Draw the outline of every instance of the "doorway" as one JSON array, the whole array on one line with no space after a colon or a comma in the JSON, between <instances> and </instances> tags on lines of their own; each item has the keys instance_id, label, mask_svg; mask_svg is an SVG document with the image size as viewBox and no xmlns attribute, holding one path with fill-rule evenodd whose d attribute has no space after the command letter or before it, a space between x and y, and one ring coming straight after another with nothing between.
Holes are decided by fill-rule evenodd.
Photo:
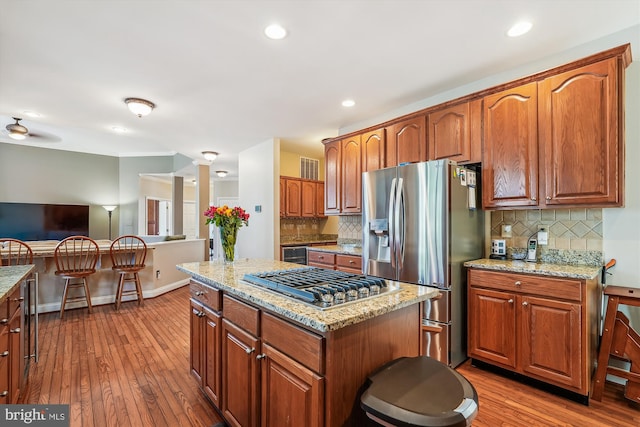
<instances>
[{"instance_id":1,"label":"doorway","mask_svg":"<svg viewBox=\"0 0 640 427\"><path fill-rule=\"evenodd\" d=\"M147 235L172 235L172 224L171 217L172 213L171 208L171 201L169 200L152 198L148 197L146 203L146 225Z\"/></svg>"}]
</instances>

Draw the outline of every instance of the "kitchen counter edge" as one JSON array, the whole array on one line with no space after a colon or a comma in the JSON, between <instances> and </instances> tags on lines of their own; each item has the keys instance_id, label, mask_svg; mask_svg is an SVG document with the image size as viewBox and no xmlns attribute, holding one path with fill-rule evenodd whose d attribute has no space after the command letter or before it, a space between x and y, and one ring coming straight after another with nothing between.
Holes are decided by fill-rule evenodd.
<instances>
[{"instance_id":1,"label":"kitchen counter edge","mask_svg":"<svg viewBox=\"0 0 640 427\"><path fill-rule=\"evenodd\" d=\"M517 260L477 259L479 260L468 261L464 263L464 267L489 270L540 275L569 278L592 280L598 277L601 273L601 267L573 265L554 264L544 263L535 263Z\"/></svg>"},{"instance_id":2,"label":"kitchen counter edge","mask_svg":"<svg viewBox=\"0 0 640 427\"><path fill-rule=\"evenodd\" d=\"M34 269L36 265L30 264L29 265L11 266L6 266L0 267L0 304L2 304L15 290L20 284Z\"/></svg>"},{"instance_id":3,"label":"kitchen counter edge","mask_svg":"<svg viewBox=\"0 0 640 427\"><path fill-rule=\"evenodd\" d=\"M175 268L190 275L193 279L254 304L316 331L323 333L339 329L436 297L439 293L438 289L404 283L400 283L401 291L363 301L325 310L321 310L291 299L242 282L244 274L301 267L297 264L270 260L250 259L243 259L230 264L225 264L219 260L179 264Z\"/></svg>"}]
</instances>

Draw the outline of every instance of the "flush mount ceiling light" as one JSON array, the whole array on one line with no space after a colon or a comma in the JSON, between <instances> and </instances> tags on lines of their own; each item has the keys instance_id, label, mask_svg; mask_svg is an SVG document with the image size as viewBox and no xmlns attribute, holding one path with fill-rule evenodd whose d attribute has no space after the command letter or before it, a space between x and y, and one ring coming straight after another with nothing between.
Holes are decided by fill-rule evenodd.
<instances>
[{"instance_id":1,"label":"flush mount ceiling light","mask_svg":"<svg viewBox=\"0 0 640 427\"><path fill-rule=\"evenodd\" d=\"M146 116L155 108L155 104L149 101L139 98L126 98L124 102L126 103L130 111L139 117Z\"/></svg>"},{"instance_id":2,"label":"flush mount ceiling light","mask_svg":"<svg viewBox=\"0 0 640 427\"><path fill-rule=\"evenodd\" d=\"M342 102L342 106L347 107L353 107L355 105L355 101L351 99L347 99L343 101Z\"/></svg>"},{"instance_id":3,"label":"flush mount ceiling light","mask_svg":"<svg viewBox=\"0 0 640 427\"><path fill-rule=\"evenodd\" d=\"M14 117L13 118L17 122L14 124L10 124L5 127L8 132L8 136L13 139L18 140L24 140L28 134L28 129L24 126L18 122L23 119Z\"/></svg>"},{"instance_id":4,"label":"flush mount ceiling light","mask_svg":"<svg viewBox=\"0 0 640 427\"><path fill-rule=\"evenodd\" d=\"M220 170L216 171L217 176L223 178L227 176L228 172L228 171L223 170Z\"/></svg>"},{"instance_id":5,"label":"flush mount ceiling light","mask_svg":"<svg viewBox=\"0 0 640 427\"><path fill-rule=\"evenodd\" d=\"M203 151L202 153L205 159L209 161L213 161L217 158L218 154L217 152L211 151Z\"/></svg>"},{"instance_id":6,"label":"flush mount ceiling light","mask_svg":"<svg viewBox=\"0 0 640 427\"><path fill-rule=\"evenodd\" d=\"M127 131L127 129L121 126L113 126L112 125L111 130L117 133L126 133Z\"/></svg>"},{"instance_id":7,"label":"flush mount ceiling light","mask_svg":"<svg viewBox=\"0 0 640 427\"><path fill-rule=\"evenodd\" d=\"M517 37L529 32L532 27L532 23L527 21L522 21L515 24L508 30L507 35L510 37Z\"/></svg>"},{"instance_id":8,"label":"flush mount ceiling light","mask_svg":"<svg viewBox=\"0 0 640 427\"><path fill-rule=\"evenodd\" d=\"M278 24L274 24L267 26L264 31L266 36L271 39L275 40L279 40L284 38L287 34L287 32L285 28Z\"/></svg>"}]
</instances>

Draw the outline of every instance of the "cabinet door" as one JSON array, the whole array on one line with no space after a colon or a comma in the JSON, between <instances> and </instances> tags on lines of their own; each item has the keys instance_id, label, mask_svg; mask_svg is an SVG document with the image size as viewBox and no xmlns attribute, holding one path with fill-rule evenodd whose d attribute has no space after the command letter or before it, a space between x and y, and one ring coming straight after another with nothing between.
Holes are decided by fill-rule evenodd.
<instances>
[{"instance_id":1,"label":"cabinet door","mask_svg":"<svg viewBox=\"0 0 640 427\"><path fill-rule=\"evenodd\" d=\"M286 216L291 217L300 217L302 213L301 200L301 181L298 179L289 179L287 178L285 182L286 196Z\"/></svg>"},{"instance_id":2,"label":"cabinet door","mask_svg":"<svg viewBox=\"0 0 640 427\"><path fill-rule=\"evenodd\" d=\"M9 396L10 391L9 380L10 379L9 370L10 365L9 358L10 353L9 348L9 328L8 324L0 323L0 404L6 404L10 403ZM7 322L9 321L5 317L7 312L6 309L6 304L0 304L0 309L5 309L0 311L0 320Z\"/></svg>"},{"instance_id":3,"label":"cabinet door","mask_svg":"<svg viewBox=\"0 0 640 427\"><path fill-rule=\"evenodd\" d=\"M281 177L279 182L280 186L280 217L284 217L286 214L286 181L285 179Z\"/></svg>"},{"instance_id":4,"label":"cabinet door","mask_svg":"<svg viewBox=\"0 0 640 427\"><path fill-rule=\"evenodd\" d=\"M409 162L427 161L426 128L426 116L420 116L391 125L386 128L387 143L386 154L386 162L385 166L387 167Z\"/></svg>"},{"instance_id":5,"label":"cabinet door","mask_svg":"<svg viewBox=\"0 0 640 427\"><path fill-rule=\"evenodd\" d=\"M316 210L315 206L316 202L316 182L312 181L303 180L301 183L301 217L314 217L316 214Z\"/></svg>"},{"instance_id":6,"label":"cabinet door","mask_svg":"<svg viewBox=\"0 0 640 427\"><path fill-rule=\"evenodd\" d=\"M325 144L325 212L327 215L340 213L340 203L341 199L340 190L340 184L341 180L340 173L341 170L340 141L334 141Z\"/></svg>"},{"instance_id":7,"label":"cabinet door","mask_svg":"<svg viewBox=\"0 0 640 427\"><path fill-rule=\"evenodd\" d=\"M193 300L190 300L191 307L190 322L190 369L192 374L201 385L202 381L202 377L204 373L203 347L204 343L204 328L202 320L201 320L204 315L203 306Z\"/></svg>"},{"instance_id":8,"label":"cabinet door","mask_svg":"<svg viewBox=\"0 0 640 427\"><path fill-rule=\"evenodd\" d=\"M325 197L325 186L324 182L318 181L315 182L316 190L315 194L316 198L315 209L315 217L325 217L324 199Z\"/></svg>"},{"instance_id":9,"label":"cabinet door","mask_svg":"<svg viewBox=\"0 0 640 427\"><path fill-rule=\"evenodd\" d=\"M362 168L362 172L377 170L385 167L385 129L381 128L361 135Z\"/></svg>"},{"instance_id":10,"label":"cabinet door","mask_svg":"<svg viewBox=\"0 0 640 427\"><path fill-rule=\"evenodd\" d=\"M484 122L484 143L482 180L483 208L519 206L536 206L538 202L538 176L537 91L536 83L532 83L488 96L484 100L483 114Z\"/></svg>"},{"instance_id":11,"label":"cabinet door","mask_svg":"<svg viewBox=\"0 0 640 427\"><path fill-rule=\"evenodd\" d=\"M497 363L505 367L516 369L516 326L515 295L510 293L493 291L479 288L469 287L469 301L468 305L469 311L468 325L469 333L469 356Z\"/></svg>"},{"instance_id":12,"label":"cabinet door","mask_svg":"<svg viewBox=\"0 0 640 427\"><path fill-rule=\"evenodd\" d=\"M222 373L222 412L225 419L231 426L256 427L259 423L259 375L256 355L259 350L259 343L258 339L227 320L223 318L222 327L222 355L221 359Z\"/></svg>"},{"instance_id":13,"label":"cabinet door","mask_svg":"<svg viewBox=\"0 0 640 427\"><path fill-rule=\"evenodd\" d=\"M588 389L588 384L582 384L583 359L581 341L583 334L583 328L581 320L581 305L567 302L527 296L523 296L518 300L521 313L521 362L522 368L525 373L550 382L565 386L575 387L585 394Z\"/></svg>"},{"instance_id":14,"label":"cabinet door","mask_svg":"<svg viewBox=\"0 0 640 427\"><path fill-rule=\"evenodd\" d=\"M459 162L468 162L471 158L471 125L470 102L452 106L433 112L428 115L428 134L429 160L450 159Z\"/></svg>"},{"instance_id":15,"label":"cabinet door","mask_svg":"<svg viewBox=\"0 0 640 427\"><path fill-rule=\"evenodd\" d=\"M204 323L204 338L206 343L203 347L204 363L205 368L202 381L202 385L205 392L216 407L220 408L221 374L221 368L220 364L221 354L221 344L220 340L221 328L221 316L205 307L205 315L202 319Z\"/></svg>"},{"instance_id":16,"label":"cabinet door","mask_svg":"<svg viewBox=\"0 0 640 427\"><path fill-rule=\"evenodd\" d=\"M263 347L262 372L262 396L261 427L297 426L319 427L324 425L324 379L315 373L269 345L264 343Z\"/></svg>"},{"instance_id":17,"label":"cabinet door","mask_svg":"<svg viewBox=\"0 0 640 427\"><path fill-rule=\"evenodd\" d=\"M548 78L539 83L539 101L541 161L545 171L543 184L545 191L545 204L550 205L570 205L581 204L611 206L621 206L623 199L623 180L622 173L624 136L620 134L622 119L619 115L621 85L618 81L617 59L613 58Z\"/></svg>"},{"instance_id":18,"label":"cabinet door","mask_svg":"<svg viewBox=\"0 0 640 427\"><path fill-rule=\"evenodd\" d=\"M341 213L361 213L361 182L362 176L361 159L360 136L358 135L353 137L345 139L341 141L341 154L342 158L341 165L341 180L342 184L341 189Z\"/></svg>"}]
</instances>

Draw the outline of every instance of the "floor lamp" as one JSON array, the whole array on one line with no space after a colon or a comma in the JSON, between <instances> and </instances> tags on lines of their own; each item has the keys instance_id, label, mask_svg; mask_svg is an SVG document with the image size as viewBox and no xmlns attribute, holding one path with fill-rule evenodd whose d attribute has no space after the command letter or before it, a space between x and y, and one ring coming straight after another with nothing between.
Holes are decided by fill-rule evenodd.
<instances>
[{"instance_id":1,"label":"floor lamp","mask_svg":"<svg viewBox=\"0 0 640 427\"><path fill-rule=\"evenodd\" d=\"M109 240L113 239L112 238L112 212L118 207L114 205L104 205L103 208L108 211L109 225Z\"/></svg>"}]
</instances>

